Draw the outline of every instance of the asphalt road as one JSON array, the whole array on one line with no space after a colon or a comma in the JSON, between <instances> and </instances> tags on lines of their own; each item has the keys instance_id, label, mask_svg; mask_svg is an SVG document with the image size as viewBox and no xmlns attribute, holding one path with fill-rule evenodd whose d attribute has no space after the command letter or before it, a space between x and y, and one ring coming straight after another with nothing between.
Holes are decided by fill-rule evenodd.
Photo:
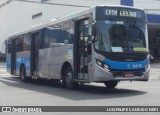
<instances>
[{"instance_id":1,"label":"asphalt road","mask_svg":"<svg viewBox=\"0 0 160 115\"><path fill-rule=\"evenodd\" d=\"M134 82L120 82L117 87L118 88L112 89L108 89L102 84L98 83L86 84L78 89L73 91L63 88L61 84L57 82L55 83L51 81L45 80L33 80L27 83L22 82L19 78L15 76L11 76L5 71L5 67L1 66L0 67L0 105L3 106L160 106L160 79L152 79L147 82L142 82L138 81ZM73 113L67 113L70 114L75 114ZM153 113L156 114L160 114L158 113ZM80 114L82 113L77 113ZM87 113L90 114L92 113Z\"/></svg>"}]
</instances>

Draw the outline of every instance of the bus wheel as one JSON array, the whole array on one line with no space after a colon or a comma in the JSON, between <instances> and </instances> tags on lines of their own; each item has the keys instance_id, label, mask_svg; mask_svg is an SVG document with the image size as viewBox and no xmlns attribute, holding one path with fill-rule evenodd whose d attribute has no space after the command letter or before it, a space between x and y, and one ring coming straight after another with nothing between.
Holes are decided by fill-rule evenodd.
<instances>
[{"instance_id":1,"label":"bus wheel","mask_svg":"<svg viewBox=\"0 0 160 115\"><path fill-rule=\"evenodd\" d=\"M27 81L26 72L25 66L22 66L20 72L20 77L22 81L26 82Z\"/></svg>"},{"instance_id":2,"label":"bus wheel","mask_svg":"<svg viewBox=\"0 0 160 115\"><path fill-rule=\"evenodd\" d=\"M117 86L118 82L119 81L108 81L104 83L107 88L115 88Z\"/></svg>"},{"instance_id":3,"label":"bus wheel","mask_svg":"<svg viewBox=\"0 0 160 115\"><path fill-rule=\"evenodd\" d=\"M65 82L64 80L65 87L68 89L72 89L70 90L77 88L75 87L79 84L76 82L74 82L73 77L73 71L71 67L67 67L65 72L64 75L65 79L64 77Z\"/></svg>"}]
</instances>

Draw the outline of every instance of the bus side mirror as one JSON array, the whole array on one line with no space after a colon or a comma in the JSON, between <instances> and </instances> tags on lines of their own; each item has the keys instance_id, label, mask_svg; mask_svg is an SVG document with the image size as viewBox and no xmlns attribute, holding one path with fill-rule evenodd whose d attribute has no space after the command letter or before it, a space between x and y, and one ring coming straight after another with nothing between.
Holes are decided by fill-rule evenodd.
<instances>
[{"instance_id":1,"label":"bus side mirror","mask_svg":"<svg viewBox=\"0 0 160 115\"><path fill-rule=\"evenodd\" d=\"M92 26L92 31L91 29L92 36L96 36L96 25L95 22Z\"/></svg>"}]
</instances>

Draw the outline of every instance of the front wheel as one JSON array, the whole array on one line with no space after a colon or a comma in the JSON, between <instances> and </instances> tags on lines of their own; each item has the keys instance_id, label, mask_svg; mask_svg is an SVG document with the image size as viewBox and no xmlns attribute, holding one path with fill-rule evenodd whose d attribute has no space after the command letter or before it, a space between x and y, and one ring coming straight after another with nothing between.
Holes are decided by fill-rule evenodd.
<instances>
[{"instance_id":1,"label":"front wheel","mask_svg":"<svg viewBox=\"0 0 160 115\"><path fill-rule=\"evenodd\" d=\"M78 83L76 82L74 82L73 77L73 71L71 67L67 67L65 72L64 75L64 82L65 86L67 89L71 89L71 90L76 88L78 85Z\"/></svg>"},{"instance_id":2,"label":"front wheel","mask_svg":"<svg viewBox=\"0 0 160 115\"><path fill-rule=\"evenodd\" d=\"M115 88L117 86L118 82L119 81L108 81L104 83L107 88Z\"/></svg>"}]
</instances>

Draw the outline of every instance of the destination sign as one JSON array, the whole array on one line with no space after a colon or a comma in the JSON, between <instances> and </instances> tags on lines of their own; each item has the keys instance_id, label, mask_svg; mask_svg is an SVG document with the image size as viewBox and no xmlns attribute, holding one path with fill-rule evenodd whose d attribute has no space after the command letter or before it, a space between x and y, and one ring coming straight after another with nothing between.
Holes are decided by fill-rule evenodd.
<instances>
[{"instance_id":1,"label":"destination sign","mask_svg":"<svg viewBox=\"0 0 160 115\"><path fill-rule=\"evenodd\" d=\"M116 7L118 8L114 7L116 8L110 7L106 8L108 7L98 7L96 10L96 15L97 17L95 18L99 19L106 18L107 15L107 17L110 16L115 16L116 18L116 16L120 17L124 17L137 18L145 18L145 14L143 10L128 8L122 8Z\"/></svg>"},{"instance_id":2,"label":"destination sign","mask_svg":"<svg viewBox=\"0 0 160 115\"><path fill-rule=\"evenodd\" d=\"M121 16L130 17L137 17L137 12L135 11L119 10L113 10L107 9L105 13L107 15Z\"/></svg>"}]
</instances>

